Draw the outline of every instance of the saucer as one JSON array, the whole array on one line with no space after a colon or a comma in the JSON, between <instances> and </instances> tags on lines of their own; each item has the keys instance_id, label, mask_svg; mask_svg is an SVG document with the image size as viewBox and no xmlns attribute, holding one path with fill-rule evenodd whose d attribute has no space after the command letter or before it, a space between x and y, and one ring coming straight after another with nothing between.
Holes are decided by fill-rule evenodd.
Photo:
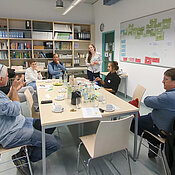
<instances>
[{"instance_id":1,"label":"saucer","mask_svg":"<svg viewBox=\"0 0 175 175\"><path fill-rule=\"evenodd\" d=\"M59 98L55 98L55 100L59 101L64 100L64 96L59 96Z\"/></svg>"},{"instance_id":2,"label":"saucer","mask_svg":"<svg viewBox=\"0 0 175 175\"><path fill-rule=\"evenodd\" d=\"M112 112L116 109L114 105L110 104L112 105L112 108L109 109L105 108L105 111L108 112Z\"/></svg>"},{"instance_id":3,"label":"saucer","mask_svg":"<svg viewBox=\"0 0 175 175\"><path fill-rule=\"evenodd\" d=\"M57 111L53 109L52 108L52 112L59 113L63 112L64 110L64 108L62 108L62 109Z\"/></svg>"}]
</instances>

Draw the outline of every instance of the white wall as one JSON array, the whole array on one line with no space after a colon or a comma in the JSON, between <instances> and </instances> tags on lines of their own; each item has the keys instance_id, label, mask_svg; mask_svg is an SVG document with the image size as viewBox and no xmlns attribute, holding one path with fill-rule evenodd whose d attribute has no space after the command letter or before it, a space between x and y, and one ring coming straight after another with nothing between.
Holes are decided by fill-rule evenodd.
<instances>
[{"instance_id":1,"label":"white wall","mask_svg":"<svg viewBox=\"0 0 175 175\"><path fill-rule=\"evenodd\" d=\"M115 60L119 61L119 67L129 74L128 81L128 96L132 96L134 90L137 84L141 84L146 88L146 92L144 96L151 95L156 95L160 93L164 90L162 82L163 72L167 69L153 66L142 65L120 62L119 60L120 42L120 22L121 22L143 16L175 7L175 1L173 0L121 0L115 4L111 6L102 6L102 0L100 0L94 5L95 27L96 27L95 38L97 50L101 52L102 50L102 34L99 29L100 24L103 22L105 26L104 32L115 30ZM123 91L123 86L118 90Z\"/></svg>"},{"instance_id":2,"label":"white wall","mask_svg":"<svg viewBox=\"0 0 175 175\"><path fill-rule=\"evenodd\" d=\"M56 9L56 0L0 0L0 17L11 18L34 19L38 20L59 21L71 22L78 23L86 23L90 24L93 23L93 9L91 5L83 3L78 4L75 8L66 15L64 16L61 15L65 9ZM63 0L66 6L71 3L70 2L70 1Z\"/></svg>"}]
</instances>

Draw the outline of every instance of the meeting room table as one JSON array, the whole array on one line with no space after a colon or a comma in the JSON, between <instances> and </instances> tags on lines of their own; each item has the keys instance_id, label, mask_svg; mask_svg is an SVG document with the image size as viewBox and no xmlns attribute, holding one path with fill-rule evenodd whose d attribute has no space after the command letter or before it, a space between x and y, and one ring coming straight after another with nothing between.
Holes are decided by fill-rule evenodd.
<instances>
[{"instance_id":1,"label":"meeting room table","mask_svg":"<svg viewBox=\"0 0 175 175\"><path fill-rule=\"evenodd\" d=\"M138 111L139 109L130 104L129 103L110 93L103 88L96 90L99 94L102 94L105 99L106 103L107 104L102 104L104 103L100 102L98 103L100 108L105 108L105 106L104 105L108 104L113 104L116 108L114 111L110 112L105 111L102 113L102 118L84 118L82 111L82 108L86 108L91 107L91 103L83 103L82 101L81 108L77 109L76 106L71 104L71 99L67 97L67 93L63 90L65 89L64 85L60 86L56 86L52 85L54 84L56 80L40 80L36 83L37 87L38 99L39 104L40 116L42 128L42 157L43 175L46 175L46 161L45 138L45 130L48 128L63 126L77 124L81 124L92 121L103 120L110 120L115 117L119 117L123 116L134 115L135 113L136 118L135 122L136 128L135 126L134 142L133 159L136 160L137 146L137 141L138 119ZM60 113L53 112L53 105L55 104L62 105L63 109L64 108L63 112L58 112ZM60 94L64 95L64 99L60 100L55 99ZM41 101L45 101L46 100L52 100L52 103L42 104L41 105Z\"/></svg>"}]
</instances>

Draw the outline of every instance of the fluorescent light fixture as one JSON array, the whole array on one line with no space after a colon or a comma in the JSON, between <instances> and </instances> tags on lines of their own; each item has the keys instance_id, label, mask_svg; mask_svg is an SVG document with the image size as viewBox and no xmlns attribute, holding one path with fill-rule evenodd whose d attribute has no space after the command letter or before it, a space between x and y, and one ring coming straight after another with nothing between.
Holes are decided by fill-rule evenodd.
<instances>
[{"instance_id":1,"label":"fluorescent light fixture","mask_svg":"<svg viewBox=\"0 0 175 175\"><path fill-rule=\"evenodd\" d=\"M72 7L73 8L83 0L74 0L70 5L64 12L62 15L66 15L70 10L71 12Z\"/></svg>"},{"instance_id":2,"label":"fluorescent light fixture","mask_svg":"<svg viewBox=\"0 0 175 175\"><path fill-rule=\"evenodd\" d=\"M61 0L56 0L56 8L63 8L63 1Z\"/></svg>"}]
</instances>

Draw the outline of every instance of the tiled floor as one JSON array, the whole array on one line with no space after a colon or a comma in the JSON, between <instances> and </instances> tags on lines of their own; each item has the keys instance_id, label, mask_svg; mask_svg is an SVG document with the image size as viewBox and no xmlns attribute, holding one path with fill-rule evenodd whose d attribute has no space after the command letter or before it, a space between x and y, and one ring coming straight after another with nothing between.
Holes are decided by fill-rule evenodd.
<instances>
[{"instance_id":1,"label":"tiled floor","mask_svg":"<svg viewBox=\"0 0 175 175\"><path fill-rule=\"evenodd\" d=\"M77 147L71 134L68 127L59 127L59 135L61 139L62 143L62 148L58 151L47 158L47 174L52 175L86 175L86 169L83 160L88 158L88 155L83 148L82 153L82 160L80 164L80 172L78 173L76 168L77 152ZM127 175L129 174L129 170L124 151L113 154L113 158L111 162L110 159L111 158L109 155L102 158L97 158L99 159L92 160L90 168L92 175L119 175L117 174ZM142 146L141 153L139 159L135 162L131 159L130 159L132 171L132 175L164 175L161 162L158 158L151 160L147 157L147 149ZM32 164L34 175L42 175L42 161ZM141 104L140 114L146 114L152 110ZM131 133L130 137L129 146L129 151L132 155L133 147L133 134ZM20 174L16 169L14 169L1 174L6 175ZM11 158L11 155L8 153L1 157L1 161L3 160L7 160L8 157ZM128 101L130 100L129 98L125 99L123 95L119 94L120 97ZM8 167L13 166L13 163L9 163L5 166ZM54 134L58 135L57 129ZM0 168L2 171L2 165Z\"/></svg>"}]
</instances>

